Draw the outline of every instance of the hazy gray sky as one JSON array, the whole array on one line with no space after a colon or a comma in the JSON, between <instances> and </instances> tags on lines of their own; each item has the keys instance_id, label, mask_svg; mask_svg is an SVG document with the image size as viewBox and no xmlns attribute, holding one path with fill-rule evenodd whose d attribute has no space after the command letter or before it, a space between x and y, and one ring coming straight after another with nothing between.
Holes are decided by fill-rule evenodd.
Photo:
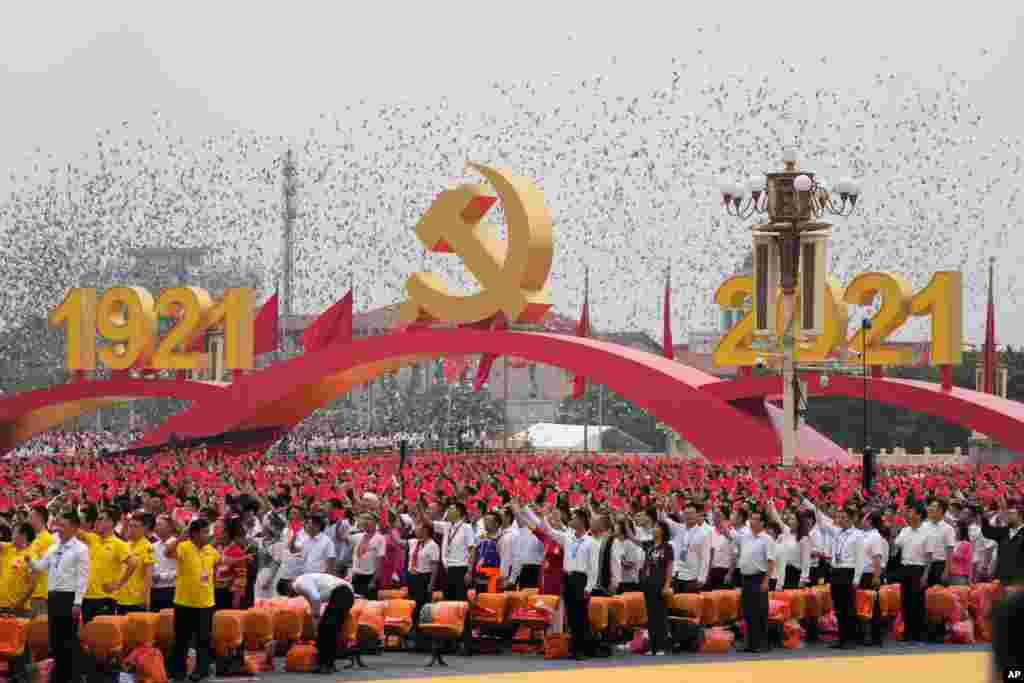
<instances>
[{"instance_id":1,"label":"hazy gray sky","mask_svg":"<svg viewBox=\"0 0 1024 683\"><path fill-rule=\"evenodd\" d=\"M606 92L642 93L663 86L667 63L678 56L689 66L686 78L718 78L732 72L770 72L776 84L812 92L824 86L854 91L870 87L883 63L902 80L940 88L939 66L969 80L969 100L985 117L984 135L1019 137L1024 111L1019 75L1024 72L1023 3L1005 0L952 3L899 0L815 4L755 2L707 3L636 0L626 3L519 0L508 4L450 1L430 3L389 1L365 2L108 2L21 2L0 26L0 92L4 93L0 149L6 168L15 169L37 148L69 159L92 147L95 130L127 121L147 121L155 107L185 135L218 135L235 128L253 129L261 134L299 138L325 114L333 115L360 98L387 103L448 100L453 111L497 108L493 82L575 80L601 75L608 77ZM1014 284L1005 286L999 302L1000 343L1024 343L1024 322ZM1024 241L990 236L985 249L998 256L1007 279L1024 255ZM976 306L970 306L966 326L968 338L978 339L982 322ZM1018 217L994 214L980 219L983 231ZM657 330L657 304L645 308L642 325ZM984 253L971 251L971 267L983 262ZM575 296L559 298L560 307L575 306ZM791 75L780 60L800 68Z\"/></svg>"}]
</instances>

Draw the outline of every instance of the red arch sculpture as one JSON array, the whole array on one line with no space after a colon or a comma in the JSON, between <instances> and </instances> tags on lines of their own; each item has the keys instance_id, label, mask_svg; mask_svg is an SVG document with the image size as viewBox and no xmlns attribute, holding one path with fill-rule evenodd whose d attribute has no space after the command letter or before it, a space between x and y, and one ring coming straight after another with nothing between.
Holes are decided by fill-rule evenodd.
<instances>
[{"instance_id":1,"label":"red arch sculpture","mask_svg":"<svg viewBox=\"0 0 1024 683\"><path fill-rule=\"evenodd\" d=\"M289 424L295 417L293 399L304 386L316 394L322 381L343 371L396 359L451 354L491 354L517 356L589 376L594 381L609 386L673 428L710 459L717 462L747 461L778 461L781 457L780 446L772 427L703 392L704 388L721 380L666 358L611 343L564 335L520 332L484 332L466 329L389 334L311 353L241 378L232 385L227 400L219 396L216 403L199 402L170 419L138 445L162 444L173 434L183 438L217 434L237 428ZM251 419L258 414L262 424L254 424ZM330 400L331 396L318 395L317 399Z\"/></svg>"},{"instance_id":2,"label":"red arch sculpture","mask_svg":"<svg viewBox=\"0 0 1024 683\"><path fill-rule=\"evenodd\" d=\"M1024 404L997 396L958 387L945 391L939 384L894 378L868 378L867 383L868 400L899 406L933 415L985 434L1010 450L1024 453ZM735 381L725 381L703 386L704 390L723 401L733 402L776 395L782 393L782 381L778 376L767 376ZM827 375L827 382L821 382L822 374L810 373L801 377L807 384L809 393L820 396L842 396L860 398L865 394L864 378L842 375Z\"/></svg>"},{"instance_id":3,"label":"red arch sculpture","mask_svg":"<svg viewBox=\"0 0 1024 683\"><path fill-rule=\"evenodd\" d=\"M223 401L228 394L227 386L208 382L146 379L115 378L110 380L72 382L0 398L0 453L6 452L35 435L71 419L94 411L99 407L127 399L154 397L172 398L210 405L219 400Z\"/></svg>"}]
</instances>

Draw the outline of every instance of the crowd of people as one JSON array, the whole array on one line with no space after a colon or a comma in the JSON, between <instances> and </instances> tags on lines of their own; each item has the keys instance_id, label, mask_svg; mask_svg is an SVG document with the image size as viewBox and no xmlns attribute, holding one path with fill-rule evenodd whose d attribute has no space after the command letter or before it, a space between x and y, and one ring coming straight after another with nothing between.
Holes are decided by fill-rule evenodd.
<instances>
[{"instance_id":1,"label":"crowd of people","mask_svg":"<svg viewBox=\"0 0 1024 683\"><path fill-rule=\"evenodd\" d=\"M48 431L29 440L10 452L7 457L11 459L40 458L106 451L114 452L128 448L136 440L142 436L142 432L138 430L121 431L103 430L69 430L65 431Z\"/></svg>"},{"instance_id":2,"label":"crowd of people","mask_svg":"<svg viewBox=\"0 0 1024 683\"><path fill-rule=\"evenodd\" d=\"M331 428L304 428L300 427L281 438L272 448L279 453L303 453L320 452L348 454L391 451L404 444L412 451L427 449L446 450L492 449L501 445L501 440L482 431L469 428L442 433L434 432L396 432L353 430L339 430ZM87 430L53 431L38 435L12 450L4 459L33 459L57 456L73 456L80 453L115 453L130 449L144 434L138 429L124 432Z\"/></svg>"},{"instance_id":3,"label":"crowd of people","mask_svg":"<svg viewBox=\"0 0 1024 683\"><path fill-rule=\"evenodd\" d=\"M900 582L907 642L926 640L924 592L928 586L973 583L996 577L1005 585L1018 582L1022 573L1021 500L1024 495L1024 468L1016 465L888 468L880 472L871 495L860 490L860 470L835 466L723 467L692 460L599 454L580 456L491 454L475 457L423 452L402 460L398 453L233 454L196 448L158 453L148 458L87 453L0 462L0 610L15 616L50 615L51 642L66 642L79 617L86 623L101 614L174 608L178 643L209 637L213 609L244 608L271 596L305 595L315 606L340 604L333 593L374 598L384 589L406 587L420 607L438 590L451 600L465 600L470 590L488 592L531 587L562 598L552 629L569 631L573 658L602 655L587 634L587 599L639 590L645 594L652 654L668 650L666 595L735 586L741 589L748 650L767 648L768 592L825 582L831 584L842 649L883 642L879 625L861 634L852 608L855 589ZM171 661L172 675L182 671L183 649ZM197 670L202 677L210 663L201 653Z\"/></svg>"}]
</instances>

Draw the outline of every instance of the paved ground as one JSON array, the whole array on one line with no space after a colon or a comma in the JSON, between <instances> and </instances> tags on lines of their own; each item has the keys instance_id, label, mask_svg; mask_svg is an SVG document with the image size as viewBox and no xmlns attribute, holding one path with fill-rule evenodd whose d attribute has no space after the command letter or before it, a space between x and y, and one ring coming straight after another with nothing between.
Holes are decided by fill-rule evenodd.
<instances>
[{"instance_id":1,"label":"paved ground","mask_svg":"<svg viewBox=\"0 0 1024 683\"><path fill-rule=\"evenodd\" d=\"M861 648L855 651L839 653L819 644L796 650L777 650L769 653L755 654L734 653L718 655L688 654L652 657L618 653L609 658L588 660L584 663L567 660L548 661L539 655L477 655L469 658L454 656L446 657L449 667L425 669L429 655L406 653L388 653L363 658L369 668L360 670L342 670L340 660L338 676L313 677L327 681L369 681L391 679L416 679L441 676L453 676L492 677L498 674L516 674L577 672L581 669L593 669L595 674L608 673L606 669L622 667L634 668L670 665L684 669L710 664L735 664L800 660L847 659L851 657L897 657L930 653L988 653L988 645L959 646L951 645L909 646L899 642L892 642L881 648ZM308 674L281 673L263 674L259 677L276 683L309 682L312 676ZM231 678L222 680L239 682L244 679Z\"/></svg>"}]
</instances>

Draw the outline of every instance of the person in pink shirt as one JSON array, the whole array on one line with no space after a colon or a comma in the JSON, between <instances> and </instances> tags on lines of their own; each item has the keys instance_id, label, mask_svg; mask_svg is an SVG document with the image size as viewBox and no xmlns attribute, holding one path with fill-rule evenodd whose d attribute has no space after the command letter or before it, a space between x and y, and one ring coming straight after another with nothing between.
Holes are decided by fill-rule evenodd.
<instances>
[{"instance_id":1,"label":"person in pink shirt","mask_svg":"<svg viewBox=\"0 0 1024 683\"><path fill-rule=\"evenodd\" d=\"M973 557L974 544L969 540L969 526L964 523L958 523L956 530L957 541L950 559L950 567L948 581L948 585L967 585L973 582L973 574L974 570Z\"/></svg>"}]
</instances>

